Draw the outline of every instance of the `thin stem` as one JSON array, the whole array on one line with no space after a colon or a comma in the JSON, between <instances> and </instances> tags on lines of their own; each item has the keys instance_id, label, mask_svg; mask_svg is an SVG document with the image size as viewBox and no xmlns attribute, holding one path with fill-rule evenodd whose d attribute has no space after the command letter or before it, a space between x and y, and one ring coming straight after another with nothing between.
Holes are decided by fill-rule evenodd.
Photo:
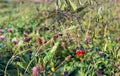
<instances>
[{"instance_id":1,"label":"thin stem","mask_svg":"<svg viewBox=\"0 0 120 76\"><path fill-rule=\"evenodd\" d=\"M29 63L25 70L24 75L26 73L29 67L35 58L35 56Z\"/></svg>"}]
</instances>

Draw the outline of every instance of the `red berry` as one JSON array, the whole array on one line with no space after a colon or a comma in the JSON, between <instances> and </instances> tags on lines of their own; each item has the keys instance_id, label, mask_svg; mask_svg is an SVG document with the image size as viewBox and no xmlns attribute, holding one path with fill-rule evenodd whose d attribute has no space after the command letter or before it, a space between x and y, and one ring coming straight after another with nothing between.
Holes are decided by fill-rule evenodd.
<instances>
[{"instance_id":1,"label":"red berry","mask_svg":"<svg viewBox=\"0 0 120 76\"><path fill-rule=\"evenodd\" d=\"M85 51L83 50L77 50L76 53L76 55L80 56L85 54Z\"/></svg>"}]
</instances>

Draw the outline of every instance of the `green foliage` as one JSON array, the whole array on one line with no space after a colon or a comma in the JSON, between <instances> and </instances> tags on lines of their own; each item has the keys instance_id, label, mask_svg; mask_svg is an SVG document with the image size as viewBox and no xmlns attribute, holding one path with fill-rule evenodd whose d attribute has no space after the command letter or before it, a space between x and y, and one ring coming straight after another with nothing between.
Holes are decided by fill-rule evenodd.
<instances>
[{"instance_id":1,"label":"green foliage","mask_svg":"<svg viewBox=\"0 0 120 76\"><path fill-rule=\"evenodd\" d=\"M4 4L8 7L1 7L5 5L0 3L0 16L0 76L28 76L33 75L33 67L36 67L38 70L38 76L97 76L99 71L100 76L119 75L120 69L120 36L119 38L120 30L119 32L120 26L120 21L119 23L120 18L119 9L120 5L118 3L116 9L112 4L106 0L100 0L99 2L95 0L57 0L56 2L35 4L33 3L21 3L17 5L12 5L12 3ZM77 56L76 51L80 50L84 50L86 54ZM3 35L6 37L2 40ZM7 29L10 27L11 31Z\"/></svg>"}]
</instances>

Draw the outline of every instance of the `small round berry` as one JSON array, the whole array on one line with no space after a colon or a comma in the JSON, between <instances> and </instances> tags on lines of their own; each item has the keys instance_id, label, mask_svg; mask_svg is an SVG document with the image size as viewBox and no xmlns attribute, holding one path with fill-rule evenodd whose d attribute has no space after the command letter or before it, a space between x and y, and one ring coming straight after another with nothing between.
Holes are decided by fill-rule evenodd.
<instances>
[{"instance_id":1,"label":"small round berry","mask_svg":"<svg viewBox=\"0 0 120 76\"><path fill-rule=\"evenodd\" d=\"M77 56L81 56L85 54L85 51L83 50L77 50L76 53Z\"/></svg>"}]
</instances>

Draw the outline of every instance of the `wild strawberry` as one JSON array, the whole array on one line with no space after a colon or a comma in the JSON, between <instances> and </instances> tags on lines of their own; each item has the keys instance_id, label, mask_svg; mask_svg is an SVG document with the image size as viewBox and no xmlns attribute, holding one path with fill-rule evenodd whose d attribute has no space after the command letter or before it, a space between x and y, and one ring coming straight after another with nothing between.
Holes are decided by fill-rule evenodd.
<instances>
[{"instance_id":1,"label":"wild strawberry","mask_svg":"<svg viewBox=\"0 0 120 76\"><path fill-rule=\"evenodd\" d=\"M76 55L81 56L85 54L85 51L83 50L77 50L76 53Z\"/></svg>"}]
</instances>

